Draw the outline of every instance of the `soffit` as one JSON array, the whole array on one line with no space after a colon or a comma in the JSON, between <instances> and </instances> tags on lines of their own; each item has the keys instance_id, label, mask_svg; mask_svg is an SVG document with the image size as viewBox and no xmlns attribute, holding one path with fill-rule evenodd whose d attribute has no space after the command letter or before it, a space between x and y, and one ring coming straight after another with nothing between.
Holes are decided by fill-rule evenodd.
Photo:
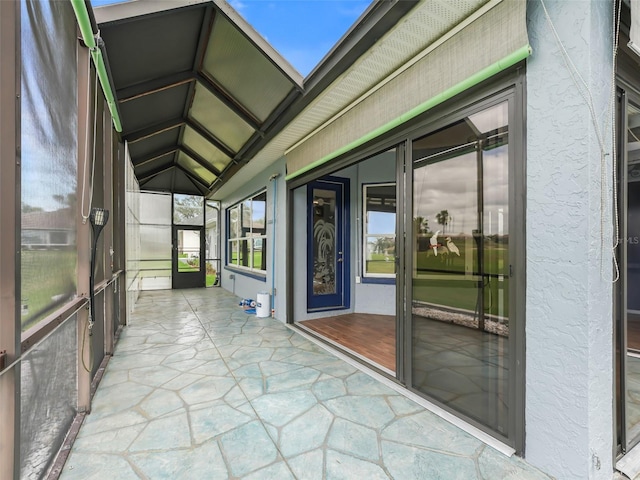
<instances>
[{"instance_id":1,"label":"soffit","mask_svg":"<svg viewBox=\"0 0 640 480\"><path fill-rule=\"evenodd\" d=\"M242 167L243 175L232 179L214 192L213 198L223 198L241 185L240 178L249 178L284 156L287 151L310 135L322 129L322 127L373 92L379 84L409 64L450 32L457 29L468 18L484 6L496 3L500 0L424 0L416 5L398 21L388 28L373 45L364 52L328 86L316 94L311 102L293 119L260 151L254 157L250 163ZM309 79L305 79L306 88Z\"/></svg>"},{"instance_id":2,"label":"soffit","mask_svg":"<svg viewBox=\"0 0 640 480\"><path fill-rule=\"evenodd\" d=\"M129 2L95 8L95 17L107 54L108 65L122 122L122 138L128 142L134 169L142 189L206 195L234 176L240 165L250 160L246 153L251 149L260 149L266 144L265 135L273 135L274 121L302 94L302 77L224 1L178 0L135 0Z\"/></svg>"}]
</instances>

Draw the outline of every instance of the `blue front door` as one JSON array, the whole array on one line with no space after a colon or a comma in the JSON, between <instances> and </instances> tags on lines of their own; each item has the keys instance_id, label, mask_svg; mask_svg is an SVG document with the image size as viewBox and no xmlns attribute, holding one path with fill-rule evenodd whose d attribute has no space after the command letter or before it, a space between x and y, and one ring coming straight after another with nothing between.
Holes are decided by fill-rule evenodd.
<instances>
[{"instance_id":1,"label":"blue front door","mask_svg":"<svg viewBox=\"0 0 640 480\"><path fill-rule=\"evenodd\" d=\"M307 311L322 311L349 308L350 296L349 263L349 179L334 177L327 177L309 183L307 197L308 217Z\"/></svg>"}]
</instances>

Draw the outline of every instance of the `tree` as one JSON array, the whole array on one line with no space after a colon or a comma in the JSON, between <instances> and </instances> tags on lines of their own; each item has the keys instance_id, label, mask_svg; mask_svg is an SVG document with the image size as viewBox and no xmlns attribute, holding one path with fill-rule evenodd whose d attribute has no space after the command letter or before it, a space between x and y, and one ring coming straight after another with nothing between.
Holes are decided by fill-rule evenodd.
<instances>
[{"instance_id":1,"label":"tree","mask_svg":"<svg viewBox=\"0 0 640 480\"><path fill-rule=\"evenodd\" d=\"M446 233L446 228L449 222L450 216L448 212L448 210L441 210L440 212L436 214L436 220L438 224L443 226L443 233Z\"/></svg>"},{"instance_id":2,"label":"tree","mask_svg":"<svg viewBox=\"0 0 640 480\"><path fill-rule=\"evenodd\" d=\"M22 202L21 207L21 211L23 214L35 212L42 212L44 208L37 206L33 206Z\"/></svg>"},{"instance_id":3,"label":"tree","mask_svg":"<svg viewBox=\"0 0 640 480\"><path fill-rule=\"evenodd\" d=\"M203 197L187 195L174 195L174 223L179 224L183 224L187 221L198 217L202 217L204 212L203 207Z\"/></svg>"},{"instance_id":4,"label":"tree","mask_svg":"<svg viewBox=\"0 0 640 480\"><path fill-rule=\"evenodd\" d=\"M414 233L417 234L425 234L429 232L428 219L425 218L421 216L418 216L414 218Z\"/></svg>"}]
</instances>

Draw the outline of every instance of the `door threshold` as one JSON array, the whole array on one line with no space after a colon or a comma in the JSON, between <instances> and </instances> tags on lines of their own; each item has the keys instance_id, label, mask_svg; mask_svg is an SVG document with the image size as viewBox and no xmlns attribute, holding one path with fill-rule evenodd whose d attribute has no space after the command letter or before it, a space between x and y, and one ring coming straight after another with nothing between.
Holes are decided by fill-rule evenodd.
<instances>
[{"instance_id":1,"label":"door threshold","mask_svg":"<svg viewBox=\"0 0 640 480\"><path fill-rule=\"evenodd\" d=\"M616 462L616 469L624 474L629 478L634 480L640 473L640 444L635 446Z\"/></svg>"},{"instance_id":2,"label":"door threshold","mask_svg":"<svg viewBox=\"0 0 640 480\"><path fill-rule=\"evenodd\" d=\"M342 350L366 363L387 374L392 377L396 377L395 371L389 369L359 353L342 345L339 343L307 327L298 321L294 326L304 331L315 338L319 337L337 350Z\"/></svg>"},{"instance_id":3,"label":"door threshold","mask_svg":"<svg viewBox=\"0 0 640 480\"><path fill-rule=\"evenodd\" d=\"M316 337L308 333L303 329L296 325L286 324L286 326L300 335L337 357L366 374L375 379L407 398L474 437L505 456L510 457L515 453L515 449L495 438L485 432L417 394L412 392L400 384L358 361Z\"/></svg>"}]
</instances>

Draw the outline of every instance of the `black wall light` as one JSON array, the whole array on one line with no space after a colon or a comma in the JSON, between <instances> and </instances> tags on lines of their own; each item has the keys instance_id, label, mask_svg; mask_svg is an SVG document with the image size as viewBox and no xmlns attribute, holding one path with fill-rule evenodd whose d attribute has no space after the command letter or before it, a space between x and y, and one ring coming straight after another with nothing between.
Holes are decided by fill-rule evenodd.
<instances>
[{"instance_id":1,"label":"black wall light","mask_svg":"<svg viewBox=\"0 0 640 480\"><path fill-rule=\"evenodd\" d=\"M91 255L90 274L90 310L89 331L89 335L92 336L92 329L95 322L95 315L94 302L95 298L94 294L95 280L95 261L98 238L109 218L109 211L102 208L93 208L90 213L89 220L92 226L93 242Z\"/></svg>"}]
</instances>

